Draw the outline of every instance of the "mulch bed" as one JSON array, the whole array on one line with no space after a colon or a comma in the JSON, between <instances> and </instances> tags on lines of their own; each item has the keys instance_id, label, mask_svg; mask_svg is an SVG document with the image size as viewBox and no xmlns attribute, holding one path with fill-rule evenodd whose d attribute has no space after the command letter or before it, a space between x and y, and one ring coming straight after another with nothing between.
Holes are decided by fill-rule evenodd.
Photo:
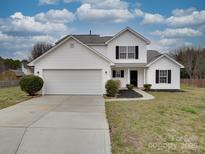
<instances>
[{"instance_id":1,"label":"mulch bed","mask_svg":"<svg viewBox=\"0 0 205 154\"><path fill-rule=\"evenodd\" d=\"M142 95L133 90L119 90L117 97L118 98L137 98L142 97Z\"/></svg>"}]
</instances>

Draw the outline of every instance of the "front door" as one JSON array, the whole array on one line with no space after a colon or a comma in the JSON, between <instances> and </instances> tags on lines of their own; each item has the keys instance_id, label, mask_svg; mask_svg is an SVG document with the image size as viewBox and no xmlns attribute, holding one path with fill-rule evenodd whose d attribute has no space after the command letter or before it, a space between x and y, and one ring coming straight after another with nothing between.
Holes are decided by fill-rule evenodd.
<instances>
[{"instance_id":1,"label":"front door","mask_svg":"<svg viewBox=\"0 0 205 154\"><path fill-rule=\"evenodd\" d=\"M132 84L137 87L138 83L138 71L134 70L136 71L130 71L130 84Z\"/></svg>"}]
</instances>

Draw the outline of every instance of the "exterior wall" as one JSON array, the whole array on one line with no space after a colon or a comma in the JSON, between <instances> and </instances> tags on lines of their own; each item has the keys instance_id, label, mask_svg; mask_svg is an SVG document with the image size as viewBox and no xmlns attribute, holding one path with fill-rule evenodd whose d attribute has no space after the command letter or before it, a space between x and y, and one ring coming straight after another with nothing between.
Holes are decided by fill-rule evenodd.
<instances>
[{"instance_id":1,"label":"exterior wall","mask_svg":"<svg viewBox=\"0 0 205 154\"><path fill-rule=\"evenodd\" d=\"M147 63L147 51L146 47L147 47L146 43L139 38L135 36L135 35L128 31L123 32L121 35L114 39L110 42L108 43L107 50L108 58L115 63ZM116 46L139 46L139 59L116 59Z\"/></svg>"},{"instance_id":2,"label":"exterior wall","mask_svg":"<svg viewBox=\"0 0 205 154\"><path fill-rule=\"evenodd\" d=\"M94 45L90 46L90 45L88 46L94 49L100 53L107 57L107 46L105 45Z\"/></svg>"},{"instance_id":3,"label":"exterior wall","mask_svg":"<svg viewBox=\"0 0 205 154\"><path fill-rule=\"evenodd\" d=\"M122 88L126 87L126 84L130 84L130 71L133 70L137 70L138 72L138 86L139 88L143 87L144 81L144 68L117 68L112 70L124 70L124 78L111 78L114 80L119 80L121 82L121 86Z\"/></svg>"},{"instance_id":4,"label":"exterior wall","mask_svg":"<svg viewBox=\"0 0 205 154\"><path fill-rule=\"evenodd\" d=\"M34 72L35 74L41 76L43 79L43 69L102 69L102 83L104 93L105 91L105 83L111 76L111 71L109 62L107 62L97 55L81 44L73 39L71 39L66 42L57 48L53 51L49 53L44 57L43 58L38 60L34 65L35 65ZM75 45L72 49L70 46L71 43Z\"/></svg>"},{"instance_id":5,"label":"exterior wall","mask_svg":"<svg viewBox=\"0 0 205 154\"><path fill-rule=\"evenodd\" d=\"M152 84L152 89L180 89L180 67L176 64L172 62L172 61L165 57L163 57L163 58L157 61L150 66L147 70L147 80L146 80L148 84ZM165 83L160 83L156 84L156 70L171 70L171 84Z\"/></svg>"}]
</instances>

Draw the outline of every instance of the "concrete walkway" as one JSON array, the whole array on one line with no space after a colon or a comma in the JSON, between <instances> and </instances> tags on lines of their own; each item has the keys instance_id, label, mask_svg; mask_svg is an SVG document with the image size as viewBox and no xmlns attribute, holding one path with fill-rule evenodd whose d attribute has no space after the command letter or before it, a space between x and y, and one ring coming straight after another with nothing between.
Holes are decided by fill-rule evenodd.
<instances>
[{"instance_id":1,"label":"concrete walkway","mask_svg":"<svg viewBox=\"0 0 205 154\"><path fill-rule=\"evenodd\" d=\"M110 154L111 150L109 132L107 121L106 119L104 102L103 98L99 96L45 96L43 97L35 98L16 105L2 110L0 110L0 154Z\"/></svg>"}]
</instances>

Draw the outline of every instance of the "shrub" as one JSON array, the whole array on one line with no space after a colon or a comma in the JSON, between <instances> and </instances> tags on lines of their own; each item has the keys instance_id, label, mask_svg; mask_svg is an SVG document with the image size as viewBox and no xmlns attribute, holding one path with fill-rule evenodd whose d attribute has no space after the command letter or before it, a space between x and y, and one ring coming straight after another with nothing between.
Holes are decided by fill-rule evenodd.
<instances>
[{"instance_id":1,"label":"shrub","mask_svg":"<svg viewBox=\"0 0 205 154\"><path fill-rule=\"evenodd\" d=\"M118 83L114 80L108 80L106 83L105 87L106 89L107 96L113 97L117 94L118 90Z\"/></svg>"},{"instance_id":2,"label":"shrub","mask_svg":"<svg viewBox=\"0 0 205 154\"><path fill-rule=\"evenodd\" d=\"M152 85L150 84L144 84L144 89L145 91L149 91L150 90Z\"/></svg>"},{"instance_id":3,"label":"shrub","mask_svg":"<svg viewBox=\"0 0 205 154\"><path fill-rule=\"evenodd\" d=\"M133 84L126 84L127 89L129 90L133 90L134 86Z\"/></svg>"},{"instance_id":4,"label":"shrub","mask_svg":"<svg viewBox=\"0 0 205 154\"><path fill-rule=\"evenodd\" d=\"M116 84L117 82L118 90L121 86L121 84L120 80L115 80Z\"/></svg>"},{"instance_id":5,"label":"shrub","mask_svg":"<svg viewBox=\"0 0 205 154\"><path fill-rule=\"evenodd\" d=\"M39 77L34 75L29 75L25 76L21 79L19 83L22 90L26 92L27 93L32 96L37 92L43 87L43 82L42 78Z\"/></svg>"}]
</instances>

